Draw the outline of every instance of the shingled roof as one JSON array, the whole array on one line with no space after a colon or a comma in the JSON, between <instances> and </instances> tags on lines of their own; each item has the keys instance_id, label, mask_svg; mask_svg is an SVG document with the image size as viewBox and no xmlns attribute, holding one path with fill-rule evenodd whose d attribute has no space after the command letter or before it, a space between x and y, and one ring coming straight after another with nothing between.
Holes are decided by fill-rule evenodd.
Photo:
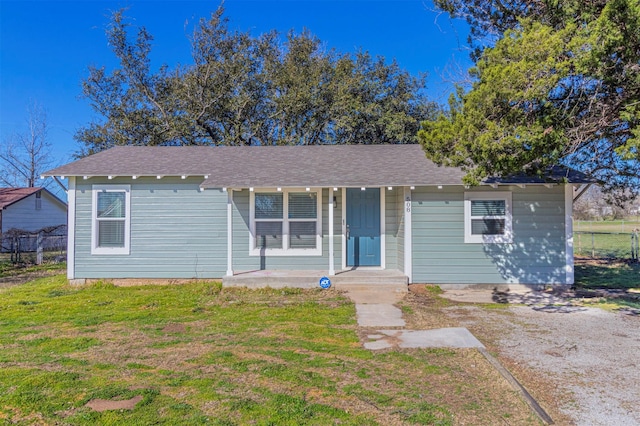
<instances>
[{"instance_id":1,"label":"shingled roof","mask_svg":"<svg viewBox=\"0 0 640 426\"><path fill-rule=\"evenodd\" d=\"M33 194L38 192L44 188L38 187L19 187L17 188L0 188L0 209L3 209Z\"/></svg>"},{"instance_id":2,"label":"shingled roof","mask_svg":"<svg viewBox=\"0 0 640 426\"><path fill-rule=\"evenodd\" d=\"M193 147L158 147L126 146L116 147L49 171L43 176L208 176L201 184L202 188L237 187L332 187L448 185L461 185L465 173L461 169L438 166L427 159L420 145L320 145L312 146Z\"/></svg>"}]
</instances>

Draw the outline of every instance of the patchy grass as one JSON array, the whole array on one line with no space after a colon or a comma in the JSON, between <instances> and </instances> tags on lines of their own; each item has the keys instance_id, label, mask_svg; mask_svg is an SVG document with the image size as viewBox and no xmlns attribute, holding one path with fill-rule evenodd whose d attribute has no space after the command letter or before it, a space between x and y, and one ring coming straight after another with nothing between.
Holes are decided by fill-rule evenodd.
<instances>
[{"instance_id":1,"label":"patchy grass","mask_svg":"<svg viewBox=\"0 0 640 426\"><path fill-rule=\"evenodd\" d=\"M0 279L8 277L14 277L19 275L30 274L34 275L39 273L43 275L50 274L61 274L66 268L66 263L45 262L41 265L36 265L28 263L21 263L15 264L11 262L10 254L0 253Z\"/></svg>"},{"instance_id":2,"label":"patchy grass","mask_svg":"<svg viewBox=\"0 0 640 426\"><path fill-rule=\"evenodd\" d=\"M597 288L620 289L640 288L640 263L636 262L628 262L599 260L577 259L575 266L575 280L576 286L583 288Z\"/></svg>"},{"instance_id":3,"label":"patchy grass","mask_svg":"<svg viewBox=\"0 0 640 426\"><path fill-rule=\"evenodd\" d=\"M585 259L577 258L575 265L575 272L576 294L583 298L585 303L597 304L601 308L614 310L631 308L640 311L640 263L631 262Z\"/></svg>"},{"instance_id":4,"label":"patchy grass","mask_svg":"<svg viewBox=\"0 0 640 426\"><path fill-rule=\"evenodd\" d=\"M169 286L116 287L105 282L83 287L69 287L62 276L44 278L0 291L0 422L27 424L278 424L341 424L345 425L400 424L496 424L509 417L511 424L538 424L530 411L493 368L475 350L400 350L373 352L361 348L353 304L337 292L317 290L262 290L222 289L219 283L199 283ZM142 395L133 410L94 411L85 405L91 400L126 400Z\"/></svg>"}]
</instances>

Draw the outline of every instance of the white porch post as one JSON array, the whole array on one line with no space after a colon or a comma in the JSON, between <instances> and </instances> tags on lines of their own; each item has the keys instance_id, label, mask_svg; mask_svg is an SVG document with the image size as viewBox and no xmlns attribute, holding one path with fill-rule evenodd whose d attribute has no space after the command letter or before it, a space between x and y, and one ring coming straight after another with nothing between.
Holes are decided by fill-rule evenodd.
<instances>
[{"instance_id":1,"label":"white porch post","mask_svg":"<svg viewBox=\"0 0 640 426\"><path fill-rule=\"evenodd\" d=\"M412 204L411 189L408 187L404 187L404 192L403 196L404 202L404 209L403 207L404 215L404 272L407 276L410 284L412 281L412 229L411 202Z\"/></svg>"},{"instance_id":2,"label":"white porch post","mask_svg":"<svg viewBox=\"0 0 640 426\"><path fill-rule=\"evenodd\" d=\"M341 191L341 196L342 210L341 214L342 220L342 229L341 238L342 256L341 254L342 262L342 268L343 270L347 269L346 263L347 255L347 249L346 226L346 198L347 188L342 186Z\"/></svg>"},{"instance_id":3,"label":"white porch post","mask_svg":"<svg viewBox=\"0 0 640 426\"><path fill-rule=\"evenodd\" d=\"M71 280L75 279L75 227L76 205L76 177L70 175L68 183L67 200L68 204L67 219L67 279Z\"/></svg>"},{"instance_id":4,"label":"white porch post","mask_svg":"<svg viewBox=\"0 0 640 426\"><path fill-rule=\"evenodd\" d=\"M574 257L573 234L573 185L569 184L565 184L565 252L566 256L565 275L565 282L568 286L574 284Z\"/></svg>"},{"instance_id":5,"label":"white porch post","mask_svg":"<svg viewBox=\"0 0 640 426\"><path fill-rule=\"evenodd\" d=\"M329 212L329 275L335 275L334 248L334 208L333 204L334 192L333 187L329 187L329 192L328 206Z\"/></svg>"},{"instance_id":6,"label":"white porch post","mask_svg":"<svg viewBox=\"0 0 640 426\"><path fill-rule=\"evenodd\" d=\"M227 267L226 276L233 276L233 234L232 230L233 224L233 204L232 206L233 200L232 189L228 188L227 191Z\"/></svg>"},{"instance_id":7,"label":"white porch post","mask_svg":"<svg viewBox=\"0 0 640 426\"><path fill-rule=\"evenodd\" d=\"M380 190L380 249L381 251L380 256L380 265L382 269L386 269L386 187L380 187L379 192Z\"/></svg>"}]
</instances>

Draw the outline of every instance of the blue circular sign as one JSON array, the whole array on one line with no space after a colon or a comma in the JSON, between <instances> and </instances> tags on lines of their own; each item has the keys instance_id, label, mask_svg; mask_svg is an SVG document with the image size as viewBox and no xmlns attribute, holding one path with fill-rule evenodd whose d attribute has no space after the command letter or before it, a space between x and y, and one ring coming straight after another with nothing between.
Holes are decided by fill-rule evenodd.
<instances>
[{"instance_id":1,"label":"blue circular sign","mask_svg":"<svg viewBox=\"0 0 640 426\"><path fill-rule=\"evenodd\" d=\"M320 287L324 289L327 289L331 287L331 282L329 278L325 276L325 277L320 278L319 283Z\"/></svg>"}]
</instances>

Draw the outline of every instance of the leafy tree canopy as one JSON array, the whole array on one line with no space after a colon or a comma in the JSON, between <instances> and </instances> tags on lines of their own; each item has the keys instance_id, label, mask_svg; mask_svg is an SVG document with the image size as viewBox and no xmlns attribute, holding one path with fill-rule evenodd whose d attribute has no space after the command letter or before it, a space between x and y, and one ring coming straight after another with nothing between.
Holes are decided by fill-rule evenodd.
<instances>
[{"instance_id":1,"label":"leafy tree canopy","mask_svg":"<svg viewBox=\"0 0 640 426\"><path fill-rule=\"evenodd\" d=\"M290 32L283 43L278 33L272 32L255 37L248 33L230 30L221 7L207 19L203 19L196 25L191 38L193 64L171 68L166 65L153 72L149 58L153 36L140 27L134 40L122 10L114 13L107 33L108 41L119 61L119 67L111 72L95 67L90 68L88 77L83 83L83 94L102 118L79 130L75 136L81 147L80 156L100 151L116 145L260 145L382 143L416 143L420 122L435 115L436 106L424 99L425 76L413 77L393 62L388 65L382 57L374 58L366 52L344 54L326 50L317 38L307 32L300 34Z\"/></svg>"},{"instance_id":2,"label":"leafy tree canopy","mask_svg":"<svg viewBox=\"0 0 640 426\"><path fill-rule=\"evenodd\" d=\"M540 173L553 164L569 165L600 179L608 190L623 190L619 194L638 194L640 183L640 5L639 0L583 1L536 0L506 3L500 0L436 0L437 5L455 17L463 17L470 23L476 48L475 67L470 71L475 81L468 92L458 91L450 100L450 108L435 119L425 121L418 136L428 156L439 164L462 166L468 171L467 183L476 184L485 177L523 172Z\"/></svg>"}]
</instances>

